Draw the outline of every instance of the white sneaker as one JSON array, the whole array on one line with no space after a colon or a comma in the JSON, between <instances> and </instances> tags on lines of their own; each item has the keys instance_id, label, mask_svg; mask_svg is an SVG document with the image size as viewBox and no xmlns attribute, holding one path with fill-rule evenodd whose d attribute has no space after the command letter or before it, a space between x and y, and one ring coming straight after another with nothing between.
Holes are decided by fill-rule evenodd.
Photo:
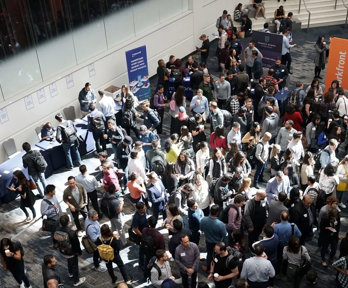
<instances>
[{"instance_id":1,"label":"white sneaker","mask_svg":"<svg viewBox=\"0 0 348 288\"><path fill-rule=\"evenodd\" d=\"M78 282L73 284L74 287L75 285L75 287L80 285L85 282L86 278L87 277L81 277Z\"/></svg>"},{"instance_id":2,"label":"white sneaker","mask_svg":"<svg viewBox=\"0 0 348 288\"><path fill-rule=\"evenodd\" d=\"M96 268L94 266L94 270L95 270L99 272L106 272L107 270L107 268L100 266Z\"/></svg>"},{"instance_id":3,"label":"white sneaker","mask_svg":"<svg viewBox=\"0 0 348 288\"><path fill-rule=\"evenodd\" d=\"M83 235L83 231L79 230L77 233L77 235L78 237L82 237Z\"/></svg>"},{"instance_id":4,"label":"white sneaker","mask_svg":"<svg viewBox=\"0 0 348 288\"><path fill-rule=\"evenodd\" d=\"M340 203L337 205L343 209L345 209L347 207L344 203Z\"/></svg>"},{"instance_id":5,"label":"white sneaker","mask_svg":"<svg viewBox=\"0 0 348 288\"><path fill-rule=\"evenodd\" d=\"M29 217L28 216L25 220L25 222L29 223L29 221L30 223L32 219ZM23 283L23 285L24 285L24 284Z\"/></svg>"},{"instance_id":6,"label":"white sneaker","mask_svg":"<svg viewBox=\"0 0 348 288\"><path fill-rule=\"evenodd\" d=\"M21 288L25 288L25 286L23 282L18 286Z\"/></svg>"}]
</instances>

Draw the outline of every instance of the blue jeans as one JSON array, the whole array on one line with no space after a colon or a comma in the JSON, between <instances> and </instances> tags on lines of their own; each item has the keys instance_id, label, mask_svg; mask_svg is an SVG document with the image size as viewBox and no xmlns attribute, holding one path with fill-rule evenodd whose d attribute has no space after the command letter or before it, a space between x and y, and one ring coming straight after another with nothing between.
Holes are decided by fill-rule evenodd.
<instances>
[{"instance_id":1,"label":"blue jeans","mask_svg":"<svg viewBox=\"0 0 348 288\"><path fill-rule=\"evenodd\" d=\"M263 173L265 168L267 164L267 161L263 163L257 160L256 161L256 169L254 177L254 186L257 185L260 179L262 180L263 178Z\"/></svg>"},{"instance_id":2,"label":"blue jeans","mask_svg":"<svg viewBox=\"0 0 348 288\"><path fill-rule=\"evenodd\" d=\"M37 187L37 189L41 196L43 196L45 193L46 186L47 184L45 178L44 173L41 173L37 174L31 175ZM40 181L41 183L43 188L43 192L42 189L40 187L39 182Z\"/></svg>"},{"instance_id":3,"label":"blue jeans","mask_svg":"<svg viewBox=\"0 0 348 288\"><path fill-rule=\"evenodd\" d=\"M76 161L78 165L81 165L81 161L80 154L76 145L74 141L73 143L62 143L62 146L64 150L66 157L66 164L68 169L73 168L72 155L72 153L75 158L75 162Z\"/></svg>"}]
</instances>

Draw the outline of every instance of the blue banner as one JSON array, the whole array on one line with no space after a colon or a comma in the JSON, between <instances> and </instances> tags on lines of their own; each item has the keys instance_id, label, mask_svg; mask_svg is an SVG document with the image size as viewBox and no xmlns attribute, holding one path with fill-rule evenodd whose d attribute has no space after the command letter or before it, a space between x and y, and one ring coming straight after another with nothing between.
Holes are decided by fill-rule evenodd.
<instances>
[{"instance_id":1,"label":"blue banner","mask_svg":"<svg viewBox=\"0 0 348 288\"><path fill-rule=\"evenodd\" d=\"M277 57L281 57L282 51L283 36L278 34L261 32L259 31L253 31L252 36L252 38L256 46L262 54L263 56L262 62L264 67L268 67L268 68L274 65L275 60Z\"/></svg>"},{"instance_id":2,"label":"blue banner","mask_svg":"<svg viewBox=\"0 0 348 288\"><path fill-rule=\"evenodd\" d=\"M128 73L129 82L129 86L132 93L137 97L140 102L147 99L151 96L151 92L149 78L147 58L146 49L146 45L127 51L126 52L126 57Z\"/></svg>"}]
</instances>

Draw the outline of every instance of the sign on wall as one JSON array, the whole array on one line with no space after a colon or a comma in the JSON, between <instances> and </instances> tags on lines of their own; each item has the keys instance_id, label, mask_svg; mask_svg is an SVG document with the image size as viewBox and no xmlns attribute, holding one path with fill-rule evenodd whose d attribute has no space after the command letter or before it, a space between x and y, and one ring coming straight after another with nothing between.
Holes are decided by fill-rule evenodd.
<instances>
[{"instance_id":1,"label":"sign on wall","mask_svg":"<svg viewBox=\"0 0 348 288\"><path fill-rule=\"evenodd\" d=\"M127 71L128 69L129 86L131 91L138 99L140 101L147 99L151 96L151 92L149 78L147 58L146 49L146 45L127 51L126 50Z\"/></svg>"},{"instance_id":2,"label":"sign on wall","mask_svg":"<svg viewBox=\"0 0 348 288\"><path fill-rule=\"evenodd\" d=\"M331 38L330 45L330 50L327 68L325 85L326 89L330 88L333 80L338 80L341 86L344 90L348 90L348 40L339 38Z\"/></svg>"},{"instance_id":3,"label":"sign on wall","mask_svg":"<svg viewBox=\"0 0 348 288\"><path fill-rule=\"evenodd\" d=\"M278 34L262 32L258 31L253 31L252 38L255 43L256 49L257 47L262 54L263 56L262 62L264 67L268 67L268 68L273 66L276 58L281 56L282 50L283 36Z\"/></svg>"}]
</instances>

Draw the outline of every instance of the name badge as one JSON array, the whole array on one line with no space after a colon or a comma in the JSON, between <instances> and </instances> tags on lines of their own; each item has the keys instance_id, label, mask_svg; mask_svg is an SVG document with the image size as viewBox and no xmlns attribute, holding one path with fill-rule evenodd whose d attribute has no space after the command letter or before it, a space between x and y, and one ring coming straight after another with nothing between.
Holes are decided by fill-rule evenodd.
<instances>
[{"instance_id":1,"label":"name badge","mask_svg":"<svg viewBox=\"0 0 348 288\"><path fill-rule=\"evenodd\" d=\"M309 216L306 214L304 214L304 217L307 218Z\"/></svg>"},{"instance_id":2,"label":"name badge","mask_svg":"<svg viewBox=\"0 0 348 288\"><path fill-rule=\"evenodd\" d=\"M185 257L186 256L185 252L184 252L180 254L181 257Z\"/></svg>"},{"instance_id":3,"label":"name badge","mask_svg":"<svg viewBox=\"0 0 348 288\"><path fill-rule=\"evenodd\" d=\"M145 119L148 119L148 117L145 117Z\"/></svg>"},{"instance_id":4,"label":"name badge","mask_svg":"<svg viewBox=\"0 0 348 288\"><path fill-rule=\"evenodd\" d=\"M281 72L284 72L286 70L282 69Z\"/></svg>"},{"instance_id":5,"label":"name badge","mask_svg":"<svg viewBox=\"0 0 348 288\"><path fill-rule=\"evenodd\" d=\"M214 258L214 262L217 263L218 261L218 259L216 258Z\"/></svg>"}]
</instances>

